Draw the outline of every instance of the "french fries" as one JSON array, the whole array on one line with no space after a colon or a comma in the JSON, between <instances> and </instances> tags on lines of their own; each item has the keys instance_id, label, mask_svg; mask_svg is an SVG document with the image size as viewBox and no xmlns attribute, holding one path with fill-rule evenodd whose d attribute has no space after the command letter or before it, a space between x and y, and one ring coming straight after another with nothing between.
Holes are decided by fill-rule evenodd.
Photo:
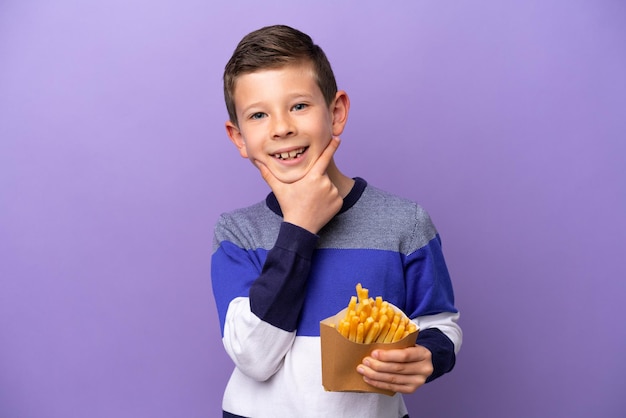
<instances>
[{"instance_id":1,"label":"french fries","mask_svg":"<svg viewBox=\"0 0 626 418\"><path fill-rule=\"evenodd\" d=\"M338 322L337 329L341 335L354 342L368 344L377 342L388 343L399 341L417 330L417 326L402 313L397 311L388 302L383 301L381 295L374 298L370 297L368 289L362 287L360 282L356 286L356 296L351 296L345 316Z\"/></svg>"}]
</instances>

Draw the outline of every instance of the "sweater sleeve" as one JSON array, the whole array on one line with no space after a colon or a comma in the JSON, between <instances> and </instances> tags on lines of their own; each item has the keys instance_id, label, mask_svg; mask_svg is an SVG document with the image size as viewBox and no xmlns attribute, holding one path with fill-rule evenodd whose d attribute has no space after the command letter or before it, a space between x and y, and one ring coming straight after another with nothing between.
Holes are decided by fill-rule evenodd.
<instances>
[{"instance_id":1,"label":"sweater sleeve","mask_svg":"<svg viewBox=\"0 0 626 418\"><path fill-rule=\"evenodd\" d=\"M459 351L462 341L462 330L458 324L459 314L454 302L454 295L451 280L442 250L441 239L428 215L422 208L418 207L416 218L416 226L414 236L417 236L417 249L407 256L405 267L407 294L407 313L418 325L420 329L416 343L425 347L431 351L434 371L427 381L431 381L452 370L456 361L456 355Z\"/></svg>"},{"instance_id":2,"label":"sweater sleeve","mask_svg":"<svg viewBox=\"0 0 626 418\"><path fill-rule=\"evenodd\" d=\"M274 247L267 252L263 263L259 258L259 252L247 250L229 241L221 241L212 257L212 281L214 294L222 326L223 342L226 350L240 371L256 380L262 381L266 380L279 370L286 354L293 343L298 320L304 299L306 282L310 268L310 261L317 242L317 236L294 225L282 223Z\"/></svg>"},{"instance_id":3,"label":"sweater sleeve","mask_svg":"<svg viewBox=\"0 0 626 418\"><path fill-rule=\"evenodd\" d=\"M442 331L437 328L430 328L419 332L416 344L420 345L426 348L431 352L433 365L433 372L430 377L426 380L427 383L435 379L452 370L456 362L455 347L453 343Z\"/></svg>"},{"instance_id":4,"label":"sweater sleeve","mask_svg":"<svg viewBox=\"0 0 626 418\"><path fill-rule=\"evenodd\" d=\"M261 274L252 285L249 292L251 311L262 320L276 327L289 331L295 331L305 297L305 287L311 265L311 258L317 242L317 236L304 229L288 223L282 223L275 246L269 251Z\"/></svg>"},{"instance_id":5,"label":"sweater sleeve","mask_svg":"<svg viewBox=\"0 0 626 418\"><path fill-rule=\"evenodd\" d=\"M427 381L431 381L452 370L456 361L456 355L461 347L462 339L462 331L458 323L460 314L454 305L454 298L451 283L440 246L439 236L436 236L423 248L408 257L408 262L406 270L408 275L407 286L413 296L407 305L410 317L417 323L420 329L416 343L425 347L431 351L434 371Z\"/></svg>"}]
</instances>

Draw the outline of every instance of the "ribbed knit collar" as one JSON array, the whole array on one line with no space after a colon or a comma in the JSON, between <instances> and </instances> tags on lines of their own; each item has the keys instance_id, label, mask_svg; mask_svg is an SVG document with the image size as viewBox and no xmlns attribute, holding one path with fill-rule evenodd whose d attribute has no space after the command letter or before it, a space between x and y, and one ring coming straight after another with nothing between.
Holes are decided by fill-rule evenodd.
<instances>
[{"instance_id":1,"label":"ribbed knit collar","mask_svg":"<svg viewBox=\"0 0 626 418\"><path fill-rule=\"evenodd\" d=\"M363 179L359 177L354 177L355 182L352 188L345 198L344 198L342 207L338 213L343 213L349 209L358 201L361 196L367 185L367 182ZM282 212L279 204L273 192L270 192L266 198L266 203L269 209L278 215L282 217Z\"/></svg>"}]
</instances>

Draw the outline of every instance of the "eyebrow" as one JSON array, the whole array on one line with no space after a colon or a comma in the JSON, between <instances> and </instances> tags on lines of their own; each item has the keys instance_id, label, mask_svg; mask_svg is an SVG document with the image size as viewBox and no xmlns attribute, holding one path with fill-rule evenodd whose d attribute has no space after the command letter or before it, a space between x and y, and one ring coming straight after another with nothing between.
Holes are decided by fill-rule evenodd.
<instances>
[{"instance_id":1,"label":"eyebrow","mask_svg":"<svg viewBox=\"0 0 626 418\"><path fill-rule=\"evenodd\" d=\"M303 99L310 100L315 96L309 93L295 93L293 94L288 96L288 99L291 100L296 100Z\"/></svg>"}]
</instances>

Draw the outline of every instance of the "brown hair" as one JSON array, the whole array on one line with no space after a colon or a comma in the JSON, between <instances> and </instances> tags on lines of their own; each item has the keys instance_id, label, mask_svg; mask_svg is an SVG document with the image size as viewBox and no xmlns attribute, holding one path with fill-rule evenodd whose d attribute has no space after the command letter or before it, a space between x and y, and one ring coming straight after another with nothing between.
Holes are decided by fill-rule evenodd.
<instances>
[{"instance_id":1,"label":"brown hair","mask_svg":"<svg viewBox=\"0 0 626 418\"><path fill-rule=\"evenodd\" d=\"M237 78L242 75L265 69L278 68L290 64L305 62L310 62L317 78L317 82L328 106L332 102L337 92L337 84L330 64L324 52L318 45L314 44L310 36L300 31L285 25L275 25L261 28L246 35L237 46L225 68L223 79L224 83L224 96L230 121L236 125L238 124L233 95Z\"/></svg>"}]
</instances>

